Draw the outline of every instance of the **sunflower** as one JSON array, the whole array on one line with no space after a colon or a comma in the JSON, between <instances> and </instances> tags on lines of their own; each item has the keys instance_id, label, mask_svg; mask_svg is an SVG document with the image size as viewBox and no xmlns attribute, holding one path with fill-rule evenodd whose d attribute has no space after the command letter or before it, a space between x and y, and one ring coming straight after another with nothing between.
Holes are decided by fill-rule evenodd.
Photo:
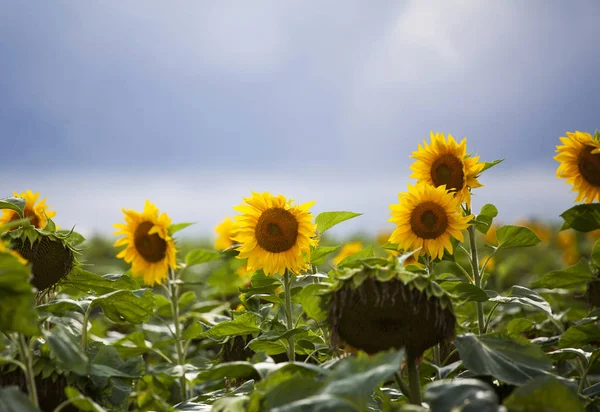
<instances>
[{"instance_id":1,"label":"sunflower","mask_svg":"<svg viewBox=\"0 0 600 412\"><path fill-rule=\"evenodd\" d=\"M252 197L244 198L245 203L233 208L243 214L235 217L233 240L240 243L238 258L247 258L247 270L252 271L263 269L266 275L271 275L276 273L284 274L286 268L295 274L309 267L304 258L310 258L310 245L317 245L314 237L316 233L316 225L312 222L313 216L308 212L314 201L297 206L290 200L281 195L273 196L267 192L261 193L252 192Z\"/></svg>"},{"instance_id":2,"label":"sunflower","mask_svg":"<svg viewBox=\"0 0 600 412\"><path fill-rule=\"evenodd\" d=\"M472 215L463 216L459 209L460 205L459 199L446 190L444 185L436 187L423 183L418 183L414 186L408 184L408 192L399 194L399 204L390 205L392 217L388 220L398 225L388 240L392 243L398 244L399 249L410 251L419 249L414 255L417 260L420 255L426 254L434 258L443 256L445 248L451 253L453 249L451 242L451 237L464 242L462 231L468 227L468 222L472 219Z\"/></svg>"},{"instance_id":3,"label":"sunflower","mask_svg":"<svg viewBox=\"0 0 600 412\"><path fill-rule=\"evenodd\" d=\"M342 262L345 258L362 250L363 246L362 242L358 241L354 241L356 242L351 242L344 245L338 254L334 257L333 262L336 266L337 265Z\"/></svg>"},{"instance_id":4,"label":"sunflower","mask_svg":"<svg viewBox=\"0 0 600 412\"><path fill-rule=\"evenodd\" d=\"M479 156L471 157L466 152L466 137L458 144L450 134L447 142L443 133L430 133L431 141L429 146L424 139L422 147L419 143L419 150L413 153L411 157L417 160L410 166L413 173L410 177L437 187L443 185L459 199L459 203L466 202L470 207L470 189L484 186L477 181L478 174L482 171L485 164L478 162Z\"/></svg>"},{"instance_id":5,"label":"sunflower","mask_svg":"<svg viewBox=\"0 0 600 412\"><path fill-rule=\"evenodd\" d=\"M26 203L23 211L25 218L30 218L30 224L39 229L42 229L46 227L48 220L56 215L56 212L48 210L48 206L45 204L46 198L36 203L41 193L32 193L30 189L20 194L14 191L13 196L25 199ZM3 209L0 218L0 225L21 219L16 211L8 209Z\"/></svg>"},{"instance_id":6,"label":"sunflower","mask_svg":"<svg viewBox=\"0 0 600 412\"><path fill-rule=\"evenodd\" d=\"M235 244L231 237L232 235L232 231L234 226L233 221L229 218L225 218L221 223L216 226L215 230L218 235L214 243L215 249L219 250L223 250L228 248Z\"/></svg>"},{"instance_id":7,"label":"sunflower","mask_svg":"<svg viewBox=\"0 0 600 412\"><path fill-rule=\"evenodd\" d=\"M583 200L586 203L591 203L595 200L600 201L600 141L592 136L588 133L576 131L574 133L566 132L567 137L559 137L563 145L556 147L558 154L553 158L560 163L556 173L557 177L566 179L567 183L572 184L573 190L579 193L575 199L576 203Z\"/></svg>"},{"instance_id":8,"label":"sunflower","mask_svg":"<svg viewBox=\"0 0 600 412\"><path fill-rule=\"evenodd\" d=\"M142 213L131 210L121 209L125 215L126 224L115 224L114 227L121 229L114 234L126 236L115 242L114 247L127 246L116 256L123 259L128 263L132 263L132 275L143 278L145 283L149 285L160 284L166 278L169 268L176 269L176 249L174 241L170 235L168 229L172 221L166 213L159 214L158 208L147 199Z\"/></svg>"}]
</instances>

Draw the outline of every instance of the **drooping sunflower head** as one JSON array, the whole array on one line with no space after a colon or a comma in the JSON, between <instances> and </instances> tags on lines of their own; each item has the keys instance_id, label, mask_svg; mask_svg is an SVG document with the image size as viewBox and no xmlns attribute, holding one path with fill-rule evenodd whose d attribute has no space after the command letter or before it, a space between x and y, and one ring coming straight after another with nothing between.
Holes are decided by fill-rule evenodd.
<instances>
[{"instance_id":1,"label":"drooping sunflower head","mask_svg":"<svg viewBox=\"0 0 600 412\"><path fill-rule=\"evenodd\" d=\"M333 262L336 266L337 265L342 262L345 258L362 250L363 246L362 242L358 241L354 241L344 245L338 254L334 257Z\"/></svg>"},{"instance_id":2,"label":"drooping sunflower head","mask_svg":"<svg viewBox=\"0 0 600 412\"><path fill-rule=\"evenodd\" d=\"M330 296L328 318L331 328L332 345L338 348L347 345L372 353L392 349L405 348L408 354L417 357L430 347L454 336L456 320L450 299L440 286L421 276L402 276L399 269L394 265L373 269L373 265L365 265L359 272L356 268L341 269L340 273L342 280Z\"/></svg>"},{"instance_id":3,"label":"drooping sunflower head","mask_svg":"<svg viewBox=\"0 0 600 412\"><path fill-rule=\"evenodd\" d=\"M234 245L235 243L232 238L234 223L230 218L226 218L216 226L215 230L218 236L217 237L214 244L215 249L220 250L224 250Z\"/></svg>"},{"instance_id":4,"label":"drooping sunflower head","mask_svg":"<svg viewBox=\"0 0 600 412\"><path fill-rule=\"evenodd\" d=\"M451 238L464 242L463 230L467 228L472 215L463 216L458 199L446 190L444 186L435 187L424 183L419 183L414 186L409 184L408 192L399 194L399 204L390 205L392 218L388 219L397 225L388 242L398 245L399 249L410 251L419 249L414 256L428 255L432 258L442 258L445 249L452 253L453 249Z\"/></svg>"},{"instance_id":5,"label":"drooping sunflower head","mask_svg":"<svg viewBox=\"0 0 600 412\"><path fill-rule=\"evenodd\" d=\"M576 202L584 201L586 203L591 203L595 200L600 201L600 140L585 132L576 131L566 133L567 137L559 137L563 145L555 147L558 154L553 158L560 163L556 173L557 177L566 179L566 182L573 185L573 191L577 192Z\"/></svg>"},{"instance_id":6,"label":"drooping sunflower head","mask_svg":"<svg viewBox=\"0 0 600 412\"><path fill-rule=\"evenodd\" d=\"M310 246L315 244L316 226L313 222L313 217L309 210L315 202L306 203L296 206L282 195L272 196L268 192L260 193L253 192L251 197L244 198L244 203L233 208L242 214L235 217L233 240L240 244L238 258L247 258L247 270L252 271L263 269L266 275L283 274L287 269L296 274L308 267L308 261L310 257Z\"/></svg>"},{"instance_id":7,"label":"drooping sunflower head","mask_svg":"<svg viewBox=\"0 0 600 412\"><path fill-rule=\"evenodd\" d=\"M419 143L419 150L413 153L411 157L417 160L410 166L413 173L410 177L437 187L445 185L447 190L455 194L460 203L465 202L470 206L470 189L483 186L476 180L485 165L479 161L479 156L472 157L466 153L466 137L458 144L452 136L448 134L448 140L446 140L443 133L430 133L431 145L424 140L422 147Z\"/></svg>"},{"instance_id":8,"label":"drooping sunflower head","mask_svg":"<svg viewBox=\"0 0 600 412\"><path fill-rule=\"evenodd\" d=\"M48 218L53 218L56 214L56 212L48 210L48 207L45 203L47 199L43 199L36 204L41 193L33 193L30 189L25 192L20 193L14 192L14 196L24 199L26 201L23 212L25 218L30 218L30 224L36 228L41 229L45 228L48 222ZM20 219L19 215L16 211L8 209L3 209L1 212L0 221L0 225L8 223Z\"/></svg>"},{"instance_id":9,"label":"drooping sunflower head","mask_svg":"<svg viewBox=\"0 0 600 412\"><path fill-rule=\"evenodd\" d=\"M131 273L137 277L142 277L145 283L151 286L156 283L161 284L167 277L169 268L176 269L176 250L175 243L169 232L171 220L166 213L159 214L158 208L147 199L142 213L123 209L126 223L113 225L120 230L114 234L125 236L115 242L114 247L126 246L117 256L132 264Z\"/></svg>"}]
</instances>

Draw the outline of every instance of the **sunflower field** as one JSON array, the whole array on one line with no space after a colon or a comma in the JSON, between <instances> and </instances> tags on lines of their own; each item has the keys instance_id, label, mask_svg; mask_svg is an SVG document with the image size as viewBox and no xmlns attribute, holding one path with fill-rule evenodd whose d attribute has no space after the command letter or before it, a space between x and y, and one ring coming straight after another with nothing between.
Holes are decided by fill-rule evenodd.
<instances>
[{"instance_id":1,"label":"sunflower field","mask_svg":"<svg viewBox=\"0 0 600 412\"><path fill-rule=\"evenodd\" d=\"M0 411L428 411L600 411L600 133L567 132L556 149L557 175L573 187L576 205L562 214L562 227L539 221L497 222L498 210L493 204L475 205L477 190L502 160L486 162L468 153L466 138L459 142L449 135L434 133L411 154L413 183L398 195L398 202L389 206L393 231L368 238L334 239L327 230L361 215L351 211L310 212L314 202L297 203L284 196L252 192L230 211L225 210L213 244L183 240L179 233L192 223L175 223L151 201L124 210L113 239L85 239L73 229L57 227L53 219L61 214L30 190L0 198Z\"/></svg>"}]
</instances>

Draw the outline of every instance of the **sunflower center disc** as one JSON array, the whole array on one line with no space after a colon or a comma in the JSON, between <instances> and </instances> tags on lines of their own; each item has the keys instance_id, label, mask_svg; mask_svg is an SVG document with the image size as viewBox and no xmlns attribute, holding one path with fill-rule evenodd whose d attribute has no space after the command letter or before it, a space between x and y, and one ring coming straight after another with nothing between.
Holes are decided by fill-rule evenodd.
<instances>
[{"instance_id":1,"label":"sunflower center disc","mask_svg":"<svg viewBox=\"0 0 600 412\"><path fill-rule=\"evenodd\" d=\"M590 153L596 148L592 146L586 146L580 153L578 157L578 167L580 173L588 183L596 187L600 187L600 154L594 154Z\"/></svg>"},{"instance_id":2,"label":"sunflower center disc","mask_svg":"<svg viewBox=\"0 0 600 412\"><path fill-rule=\"evenodd\" d=\"M255 234L257 242L263 249L273 253L280 253L288 250L295 245L298 234L298 223L295 217L288 211L282 208L270 208L263 212L260 217L256 226Z\"/></svg>"},{"instance_id":3,"label":"sunflower center disc","mask_svg":"<svg viewBox=\"0 0 600 412\"><path fill-rule=\"evenodd\" d=\"M167 245L165 240L155 233L150 235L148 233L154 225L150 222L146 221L139 224L134 234L134 241L137 252L147 261L153 263L161 261L166 256Z\"/></svg>"},{"instance_id":4,"label":"sunflower center disc","mask_svg":"<svg viewBox=\"0 0 600 412\"><path fill-rule=\"evenodd\" d=\"M432 201L428 201L417 205L411 214L410 222L412 231L419 237L423 239L434 239L442 235L446 230L448 226L448 218L446 212L442 206Z\"/></svg>"},{"instance_id":5,"label":"sunflower center disc","mask_svg":"<svg viewBox=\"0 0 600 412\"><path fill-rule=\"evenodd\" d=\"M450 154L444 154L436 159L433 163L431 169L431 176L434 186L446 185L446 189L457 191L462 189L464 185L464 174L462 161L455 156Z\"/></svg>"}]
</instances>

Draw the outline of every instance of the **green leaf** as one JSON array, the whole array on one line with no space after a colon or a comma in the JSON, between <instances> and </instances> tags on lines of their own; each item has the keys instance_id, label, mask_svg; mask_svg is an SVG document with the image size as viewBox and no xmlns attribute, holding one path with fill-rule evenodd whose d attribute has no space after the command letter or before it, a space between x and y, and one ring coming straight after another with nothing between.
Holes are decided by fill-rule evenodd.
<instances>
[{"instance_id":1,"label":"green leaf","mask_svg":"<svg viewBox=\"0 0 600 412\"><path fill-rule=\"evenodd\" d=\"M40 412L31 402L27 395L19 390L18 386L9 386L5 387L0 387L0 411L7 412Z\"/></svg>"},{"instance_id":2,"label":"green leaf","mask_svg":"<svg viewBox=\"0 0 600 412\"><path fill-rule=\"evenodd\" d=\"M255 375L259 375L258 371L251 363L239 361L240 362L230 362L218 364L210 369L206 370L200 372L195 379L195 382L202 382L222 379L225 378L246 378Z\"/></svg>"},{"instance_id":3,"label":"green leaf","mask_svg":"<svg viewBox=\"0 0 600 412\"><path fill-rule=\"evenodd\" d=\"M357 213L345 211L333 211L331 212L323 212L318 215L315 220L316 225L318 230L321 234L323 233L332 227L342 222L353 218L362 215L361 213Z\"/></svg>"},{"instance_id":4,"label":"green leaf","mask_svg":"<svg viewBox=\"0 0 600 412\"><path fill-rule=\"evenodd\" d=\"M93 300L91 304L92 307L101 307L108 318L113 321L119 323L127 322L133 324L139 324L147 322L154 309L154 298L151 290L147 289L135 290L137 291L123 290L114 291L101 296Z\"/></svg>"},{"instance_id":5,"label":"green leaf","mask_svg":"<svg viewBox=\"0 0 600 412\"><path fill-rule=\"evenodd\" d=\"M246 412L246 405L248 401L248 396L232 396L230 397L225 397L217 399L212 405L210 409L211 412ZM196 411L205 411L209 410L205 408L203 409L196 409ZM178 410L191 411L190 409L181 409L180 410L178 406Z\"/></svg>"},{"instance_id":6,"label":"green leaf","mask_svg":"<svg viewBox=\"0 0 600 412\"><path fill-rule=\"evenodd\" d=\"M498 412L498 397L492 387L480 380L474 379L456 379L449 381L437 381L430 384L425 388L424 395L425 400L433 411L442 412L455 412L466 411L489 412Z\"/></svg>"},{"instance_id":7,"label":"green leaf","mask_svg":"<svg viewBox=\"0 0 600 412\"><path fill-rule=\"evenodd\" d=\"M489 300L489 296L483 290L472 284L464 283L459 283L452 289L452 293L458 296L459 299L465 299L468 301L480 302L484 302Z\"/></svg>"},{"instance_id":8,"label":"green leaf","mask_svg":"<svg viewBox=\"0 0 600 412\"><path fill-rule=\"evenodd\" d=\"M506 225L497 229L496 236L498 244L497 249L505 249L517 247L528 247L537 245L541 241L532 230L526 227Z\"/></svg>"},{"instance_id":9,"label":"green leaf","mask_svg":"<svg viewBox=\"0 0 600 412\"><path fill-rule=\"evenodd\" d=\"M536 323L526 318L518 318L510 321L506 328L508 335L515 336L519 335L531 329Z\"/></svg>"},{"instance_id":10,"label":"green leaf","mask_svg":"<svg viewBox=\"0 0 600 412\"><path fill-rule=\"evenodd\" d=\"M325 258L327 255L336 251L342 246L340 245L336 246L320 246L315 248L311 253L310 262L314 265L320 265L324 263Z\"/></svg>"},{"instance_id":11,"label":"green leaf","mask_svg":"<svg viewBox=\"0 0 600 412\"><path fill-rule=\"evenodd\" d=\"M89 361L81 346L66 330L62 325L58 325L51 331L44 331L50 350L50 355L61 368L74 373L80 376L86 376L89 371Z\"/></svg>"},{"instance_id":12,"label":"green leaf","mask_svg":"<svg viewBox=\"0 0 600 412\"><path fill-rule=\"evenodd\" d=\"M194 224L194 222L184 222L186 223L181 223L173 224L170 226L169 226L168 230L171 235L190 226Z\"/></svg>"},{"instance_id":13,"label":"green leaf","mask_svg":"<svg viewBox=\"0 0 600 412\"><path fill-rule=\"evenodd\" d=\"M329 289L329 285L324 283L318 283L316 284L310 284L304 287L300 292L293 296L294 301L298 302L308 317L321 322L327 318L328 310L324 298L320 293Z\"/></svg>"},{"instance_id":14,"label":"green leaf","mask_svg":"<svg viewBox=\"0 0 600 412\"><path fill-rule=\"evenodd\" d=\"M58 316L63 316L69 312L77 312L83 314L85 313L85 309L81 303L77 301L70 299L57 299L47 304L38 306L38 310L44 312L48 312Z\"/></svg>"},{"instance_id":15,"label":"green leaf","mask_svg":"<svg viewBox=\"0 0 600 412\"><path fill-rule=\"evenodd\" d=\"M559 412L583 412L585 408L583 403L579 400L577 395L567 386L551 375L538 377L522 387L519 387L505 400L503 405L511 411L520 412L554 411Z\"/></svg>"},{"instance_id":16,"label":"green leaf","mask_svg":"<svg viewBox=\"0 0 600 412\"><path fill-rule=\"evenodd\" d=\"M487 204L482 207L480 212L477 216L475 220L476 229L483 234L486 234L490 227L492 223L494 218L498 215L498 211L494 204Z\"/></svg>"},{"instance_id":17,"label":"green leaf","mask_svg":"<svg viewBox=\"0 0 600 412\"><path fill-rule=\"evenodd\" d=\"M343 266L361 259L365 259L370 258L375 256L372 245L367 245L366 247L361 250L346 257L337 265L339 266Z\"/></svg>"},{"instance_id":18,"label":"green leaf","mask_svg":"<svg viewBox=\"0 0 600 412\"><path fill-rule=\"evenodd\" d=\"M139 289L139 283L129 276L118 274L109 274L102 276L96 274L85 270L79 267L74 267L68 276L60 284L64 287L70 287L86 293L94 292L96 294L100 295L119 290L132 290Z\"/></svg>"},{"instance_id":19,"label":"green leaf","mask_svg":"<svg viewBox=\"0 0 600 412\"><path fill-rule=\"evenodd\" d=\"M221 252L213 250L203 249L194 249L187 253L185 260L186 266L191 266L208 262L220 259L222 256Z\"/></svg>"},{"instance_id":20,"label":"green leaf","mask_svg":"<svg viewBox=\"0 0 600 412\"><path fill-rule=\"evenodd\" d=\"M35 310L35 290L29 281L30 275L29 268L21 263L16 257L8 253L0 252L0 330L7 332L20 332L28 336L37 335L40 330L38 324L38 316Z\"/></svg>"},{"instance_id":21,"label":"green leaf","mask_svg":"<svg viewBox=\"0 0 600 412\"><path fill-rule=\"evenodd\" d=\"M600 228L600 204L596 203L584 204L575 206L569 209L560 215L564 219L564 223L560 231L571 228L581 232L589 232Z\"/></svg>"},{"instance_id":22,"label":"green leaf","mask_svg":"<svg viewBox=\"0 0 600 412\"><path fill-rule=\"evenodd\" d=\"M8 198L4 198L0 199L0 209L8 209L13 210L17 212L20 218L25 217L23 212L26 204L26 200L22 198L14 197L10 197Z\"/></svg>"},{"instance_id":23,"label":"green leaf","mask_svg":"<svg viewBox=\"0 0 600 412\"><path fill-rule=\"evenodd\" d=\"M516 385L521 385L526 383L536 376L544 375L552 369L552 362L538 346L530 343L518 343L507 336L497 335L481 335L467 334L456 337L455 344L465 367L475 374L492 376L505 383Z\"/></svg>"},{"instance_id":24,"label":"green leaf","mask_svg":"<svg viewBox=\"0 0 600 412\"><path fill-rule=\"evenodd\" d=\"M600 240L599 240L597 241L596 241L591 253L590 259L596 266L600 266Z\"/></svg>"},{"instance_id":25,"label":"green leaf","mask_svg":"<svg viewBox=\"0 0 600 412\"><path fill-rule=\"evenodd\" d=\"M589 324L575 325L569 327L561 337L559 343L559 348L579 348L589 344L598 344L600 341L600 326L593 323L587 323Z\"/></svg>"},{"instance_id":26,"label":"green leaf","mask_svg":"<svg viewBox=\"0 0 600 412\"><path fill-rule=\"evenodd\" d=\"M257 326L258 320L256 314L250 312L246 312L230 321L222 322L214 326L210 329L195 337L200 338L208 338L216 340L220 340L229 336L241 336L250 334L260 332L260 328Z\"/></svg>"},{"instance_id":27,"label":"green leaf","mask_svg":"<svg viewBox=\"0 0 600 412\"><path fill-rule=\"evenodd\" d=\"M550 304L545 299L535 292L527 288L516 285L512 287L511 292L508 296L496 296L489 299L490 301L505 304L515 304L532 307L541 310L549 316L552 316L552 312Z\"/></svg>"},{"instance_id":28,"label":"green leaf","mask_svg":"<svg viewBox=\"0 0 600 412\"><path fill-rule=\"evenodd\" d=\"M259 341L253 340L248 344L248 348L257 353L263 353L267 355L272 356L282 354L287 352L287 347L280 341ZM296 348L296 353L298 353L298 348Z\"/></svg>"},{"instance_id":29,"label":"green leaf","mask_svg":"<svg viewBox=\"0 0 600 412\"><path fill-rule=\"evenodd\" d=\"M484 166L480 173L482 173L487 170L497 165L506 159L499 159L491 162L484 162Z\"/></svg>"},{"instance_id":30,"label":"green leaf","mask_svg":"<svg viewBox=\"0 0 600 412\"><path fill-rule=\"evenodd\" d=\"M566 269L553 271L546 274L540 279L532 282L531 286L538 288L546 288L550 289L559 288L571 289L584 287L587 283L595 278L589 267L589 265L583 257L578 263Z\"/></svg>"},{"instance_id":31,"label":"green leaf","mask_svg":"<svg viewBox=\"0 0 600 412\"><path fill-rule=\"evenodd\" d=\"M65 393L73 405L77 408L82 411L89 412L106 412L106 410L99 405L90 398L83 395L76 389L70 386L65 388Z\"/></svg>"},{"instance_id":32,"label":"green leaf","mask_svg":"<svg viewBox=\"0 0 600 412\"><path fill-rule=\"evenodd\" d=\"M295 328L290 330L278 331L273 330L263 333L252 341L277 341L283 339L287 339L292 336L299 334L306 334L308 328L306 325L301 327Z\"/></svg>"}]
</instances>

